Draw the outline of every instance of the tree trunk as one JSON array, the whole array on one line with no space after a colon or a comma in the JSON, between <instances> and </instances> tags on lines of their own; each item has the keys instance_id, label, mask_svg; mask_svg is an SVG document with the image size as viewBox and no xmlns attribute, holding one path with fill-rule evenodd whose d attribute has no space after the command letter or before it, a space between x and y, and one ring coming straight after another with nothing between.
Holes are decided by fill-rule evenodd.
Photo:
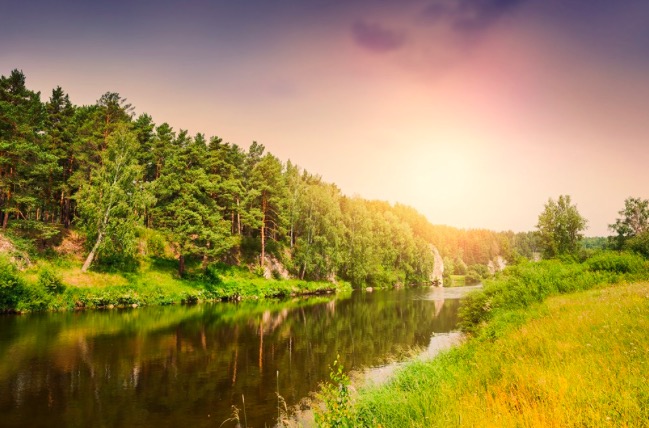
<instances>
[{"instance_id":1,"label":"tree trunk","mask_svg":"<svg viewBox=\"0 0 649 428\"><path fill-rule=\"evenodd\" d=\"M10 213L10 208L11 197L11 193L10 189L7 193L6 207L5 209L3 222L2 226L3 230L6 230L8 224L8 220Z\"/></svg>"},{"instance_id":2,"label":"tree trunk","mask_svg":"<svg viewBox=\"0 0 649 428\"><path fill-rule=\"evenodd\" d=\"M261 252L260 267L261 265L263 268L265 257L265 224L267 205L267 201L265 195L262 198L262 210L261 233Z\"/></svg>"},{"instance_id":3,"label":"tree trunk","mask_svg":"<svg viewBox=\"0 0 649 428\"><path fill-rule=\"evenodd\" d=\"M207 250L203 255L201 264L201 268L204 270L207 268L209 260ZM210 246L211 248L211 244L212 243L208 242L206 243L206 247L208 250L209 251Z\"/></svg>"},{"instance_id":4,"label":"tree trunk","mask_svg":"<svg viewBox=\"0 0 649 428\"><path fill-rule=\"evenodd\" d=\"M99 232L97 239L82 268L82 272L86 272L90 266L94 259L96 255L96 253L103 238L103 232Z\"/></svg>"},{"instance_id":5,"label":"tree trunk","mask_svg":"<svg viewBox=\"0 0 649 428\"><path fill-rule=\"evenodd\" d=\"M179 257L179 267L178 272L180 277L182 277L184 275L185 269L185 260L184 255L181 254Z\"/></svg>"},{"instance_id":6,"label":"tree trunk","mask_svg":"<svg viewBox=\"0 0 649 428\"><path fill-rule=\"evenodd\" d=\"M67 230L70 226L71 222L71 209L70 198L65 197L65 209L64 226Z\"/></svg>"},{"instance_id":7,"label":"tree trunk","mask_svg":"<svg viewBox=\"0 0 649 428\"><path fill-rule=\"evenodd\" d=\"M240 205L240 201L238 197L236 201L237 203L237 232L240 237L241 234L241 220L239 207Z\"/></svg>"}]
</instances>

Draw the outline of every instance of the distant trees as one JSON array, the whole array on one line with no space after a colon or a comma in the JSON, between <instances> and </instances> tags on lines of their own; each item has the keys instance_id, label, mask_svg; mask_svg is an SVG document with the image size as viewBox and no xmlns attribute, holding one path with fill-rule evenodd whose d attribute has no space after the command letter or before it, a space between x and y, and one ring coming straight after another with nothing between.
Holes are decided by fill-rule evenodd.
<instances>
[{"instance_id":1,"label":"distant trees","mask_svg":"<svg viewBox=\"0 0 649 428\"><path fill-rule=\"evenodd\" d=\"M649 200L634 197L630 197L625 200L625 208L617 213L622 217L616 219L615 223L609 225L609 228L618 235L614 237L615 247L619 249L630 249L642 253L649 258Z\"/></svg>"},{"instance_id":2,"label":"distant trees","mask_svg":"<svg viewBox=\"0 0 649 428\"><path fill-rule=\"evenodd\" d=\"M557 201L550 198L543 211L539 216L537 226L541 249L545 258L550 258L563 255L575 255L579 248L579 243L583 236L582 232L587 228L587 220L580 215L576 206L571 204L571 199L569 195L560 195Z\"/></svg>"}]
</instances>

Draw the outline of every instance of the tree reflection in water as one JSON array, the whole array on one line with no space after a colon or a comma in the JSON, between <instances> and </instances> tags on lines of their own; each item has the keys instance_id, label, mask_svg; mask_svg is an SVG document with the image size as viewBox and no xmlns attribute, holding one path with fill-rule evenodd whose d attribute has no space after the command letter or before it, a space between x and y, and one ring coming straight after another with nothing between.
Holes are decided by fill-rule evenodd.
<instances>
[{"instance_id":1,"label":"tree reflection in water","mask_svg":"<svg viewBox=\"0 0 649 428\"><path fill-rule=\"evenodd\" d=\"M329 366L339 353L346 369L353 370L380 365L405 357L412 348L427 348L433 333L452 331L456 324L458 300L430 299L430 289L402 289L369 293L355 292L348 298L303 298L286 301L245 302L226 304L142 308L138 309L0 317L0 408L3 426L182 426L215 426L232 416L232 405L243 408L241 395L245 396L247 423L250 427L273 426L277 416L277 388L289 407L295 405L315 391L320 383L328 378Z\"/></svg>"}]
</instances>

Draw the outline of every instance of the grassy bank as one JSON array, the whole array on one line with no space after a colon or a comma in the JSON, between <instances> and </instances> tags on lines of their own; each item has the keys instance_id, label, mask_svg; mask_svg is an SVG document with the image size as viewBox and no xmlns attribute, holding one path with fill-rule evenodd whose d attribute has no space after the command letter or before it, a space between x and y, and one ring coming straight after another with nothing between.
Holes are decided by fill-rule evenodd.
<instances>
[{"instance_id":1,"label":"grassy bank","mask_svg":"<svg viewBox=\"0 0 649 428\"><path fill-rule=\"evenodd\" d=\"M203 301L252 299L346 291L352 289L348 283L313 282L290 279L266 279L255 274L246 269L216 264L205 270L198 270L185 278L177 277L175 261L161 258L144 258L138 267L130 272L81 272L81 263L73 260L59 259L55 261L40 260L25 271L19 271L5 258L0 258L0 312L51 310L69 310L77 308L92 308L192 303Z\"/></svg>"},{"instance_id":2,"label":"grassy bank","mask_svg":"<svg viewBox=\"0 0 649 428\"><path fill-rule=\"evenodd\" d=\"M529 320L519 327L506 329L498 340L475 340L430 362L412 364L385 387L362 392L356 407L356 425L394 427L413 426L529 426L548 427L579 426L646 426L649 416L649 376L646 370L649 354L649 284L646 282L555 297L526 311L512 311L511 315Z\"/></svg>"},{"instance_id":3,"label":"grassy bank","mask_svg":"<svg viewBox=\"0 0 649 428\"><path fill-rule=\"evenodd\" d=\"M511 268L498 278L487 283L484 290L471 296L462 310L464 328L472 334L465 344L429 362L413 362L383 386L362 390L352 406L339 405L330 419L342 426L371 426L394 427L417 426L529 426L536 427L589 426L646 426L649 419L649 376L646 369L649 357L649 283L645 281L627 285L626 281L647 279L647 264L642 258L623 254L603 254L581 264L553 261L526 264Z\"/></svg>"}]
</instances>

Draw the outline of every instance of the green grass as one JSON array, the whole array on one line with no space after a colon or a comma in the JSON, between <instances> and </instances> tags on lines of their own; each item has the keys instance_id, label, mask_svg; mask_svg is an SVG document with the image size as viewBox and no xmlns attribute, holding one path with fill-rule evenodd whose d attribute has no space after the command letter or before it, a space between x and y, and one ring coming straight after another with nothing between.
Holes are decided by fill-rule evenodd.
<instances>
[{"instance_id":1,"label":"green grass","mask_svg":"<svg viewBox=\"0 0 649 428\"><path fill-rule=\"evenodd\" d=\"M591 289L595 287L627 281L628 282L649 279L649 263L640 256L625 253L603 252L582 263L566 262L551 260L524 263L509 267L493 279L485 280L483 290L472 293L464 300L461 310L461 326L466 331L474 333L483 328L489 328L489 321L502 311L523 308L542 301L549 296Z\"/></svg>"},{"instance_id":2,"label":"green grass","mask_svg":"<svg viewBox=\"0 0 649 428\"><path fill-rule=\"evenodd\" d=\"M468 342L430 361L410 363L389 382L381 386L361 391L353 407L347 407L341 420L350 421L338 426L426 427L433 426L553 427L572 426L649 426L649 334L649 264L642 257L632 254L603 252L582 263L553 260L512 266L485 283L483 289L468 295L461 308L461 325L469 334Z\"/></svg>"},{"instance_id":3,"label":"green grass","mask_svg":"<svg viewBox=\"0 0 649 428\"><path fill-rule=\"evenodd\" d=\"M500 333L496 339L484 334L432 361L411 363L385 386L361 391L354 409L354 426L377 426L388 427L475 426L487 427L648 426L649 416L649 283L644 282L553 297L524 309L501 312L492 322L499 325Z\"/></svg>"},{"instance_id":4,"label":"green grass","mask_svg":"<svg viewBox=\"0 0 649 428\"><path fill-rule=\"evenodd\" d=\"M466 285L466 275L450 275L449 277L449 281L443 285L446 287L461 287Z\"/></svg>"},{"instance_id":5,"label":"green grass","mask_svg":"<svg viewBox=\"0 0 649 428\"><path fill-rule=\"evenodd\" d=\"M343 282L336 283L293 280L262 279L245 268L216 265L205 272L196 262L185 279L177 275L177 262L170 259L152 257L141 260L138 268L132 271L81 272L81 262L69 259L41 260L25 272L18 272L6 259L0 267L6 274L0 281L0 311L68 310L78 308L89 308L158 305L207 301L254 299L335 292L343 292L351 289L350 284Z\"/></svg>"}]
</instances>

